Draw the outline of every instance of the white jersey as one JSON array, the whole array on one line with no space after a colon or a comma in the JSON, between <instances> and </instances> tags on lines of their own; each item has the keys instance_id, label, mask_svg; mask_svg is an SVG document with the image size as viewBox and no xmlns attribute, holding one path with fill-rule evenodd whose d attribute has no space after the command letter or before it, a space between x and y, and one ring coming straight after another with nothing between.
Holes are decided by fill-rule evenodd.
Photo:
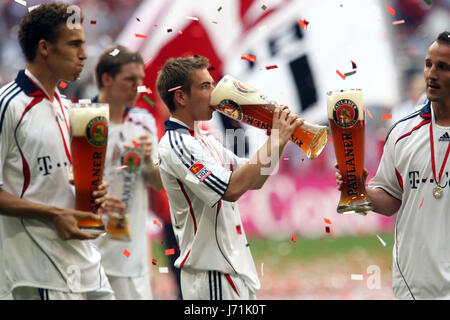
<instances>
[{"instance_id":1,"label":"white jersey","mask_svg":"<svg viewBox=\"0 0 450 320\"><path fill-rule=\"evenodd\" d=\"M376 175L371 186L381 188L391 195L403 202L397 214L395 226L395 243L393 251L393 292L396 299L450 299L450 252L449 248L450 238L450 217L449 213L450 201L450 186L449 176L450 162L446 163L440 183L443 188L443 197L437 200L432 194L436 184L433 177L430 141L430 126L432 122L436 171L438 176L450 141L450 127L441 127L435 124L434 115L428 102L422 109L401 120L393 126L387 137L382 158Z\"/></svg>"},{"instance_id":2,"label":"white jersey","mask_svg":"<svg viewBox=\"0 0 450 320\"><path fill-rule=\"evenodd\" d=\"M50 101L39 81L29 71L20 71L15 81L0 89L0 186L6 191L25 200L65 208L73 208L75 201L75 191L73 186L69 184L70 150L69 113L70 101L62 98L56 89L54 100ZM0 215L0 240L2 248L2 268L10 283L10 287L27 286L59 290L67 292L85 292L100 289L102 280L106 277L100 263L100 254L89 241L72 240L64 241L60 239L53 223L41 220Z\"/></svg>"},{"instance_id":3,"label":"white jersey","mask_svg":"<svg viewBox=\"0 0 450 320\"><path fill-rule=\"evenodd\" d=\"M147 220L149 213L149 192L145 177L145 167L141 154L136 153L133 149L127 150L123 147L127 144L131 146L134 139L137 143L139 135L147 134L152 141L152 158L157 159L157 143L156 124L154 118L148 111L141 108L128 108L121 124L109 123L107 154L105 163L104 180L110 183L109 193L119 197L126 205L126 212L130 214L130 224L131 242L114 240L106 236L94 240L102 255L102 264L108 275L119 277L141 277L149 273L148 240L146 229ZM131 151L134 157L136 166L122 169L116 169L123 166ZM123 253L124 249L131 253L127 258Z\"/></svg>"},{"instance_id":4,"label":"white jersey","mask_svg":"<svg viewBox=\"0 0 450 320\"><path fill-rule=\"evenodd\" d=\"M248 160L239 158L227 149L211 135L204 131L200 131L196 134L183 123L176 119L171 118L166 123L166 132L159 144L159 153L161 178L169 199L172 224L180 249L180 257L175 261L175 266L184 270L207 271L218 271L225 274L240 275L252 292L256 292L260 287L254 264L243 227L237 204L221 200L226 191L233 171L245 164Z\"/></svg>"}]
</instances>

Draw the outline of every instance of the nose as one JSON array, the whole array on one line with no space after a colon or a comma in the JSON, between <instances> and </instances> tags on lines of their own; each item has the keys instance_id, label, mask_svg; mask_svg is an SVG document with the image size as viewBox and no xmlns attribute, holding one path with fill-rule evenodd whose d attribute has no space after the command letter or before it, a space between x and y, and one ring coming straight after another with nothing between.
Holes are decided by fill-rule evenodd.
<instances>
[{"instance_id":1,"label":"nose","mask_svg":"<svg viewBox=\"0 0 450 320\"><path fill-rule=\"evenodd\" d=\"M86 60L87 58L87 53L85 49L85 46L83 45L80 50L79 57L80 60Z\"/></svg>"}]
</instances>

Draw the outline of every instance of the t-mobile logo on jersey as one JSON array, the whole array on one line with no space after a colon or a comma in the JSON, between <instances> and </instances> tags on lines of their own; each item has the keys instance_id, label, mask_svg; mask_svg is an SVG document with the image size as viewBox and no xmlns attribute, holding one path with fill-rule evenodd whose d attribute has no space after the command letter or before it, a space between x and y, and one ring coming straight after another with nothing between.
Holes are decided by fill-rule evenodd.
<instances>
[{"instance_id":1,"label":"t-mobile logo on jersey","mask_svg":"<svg viewBox=\"0 0 450 320\"><path fill-rule=\"evenodd\" d=\"M411 186L411 189L417 189L419 184L428 182L432 184L436 184L433 178L423 178L419 177L421 176L419 171L409 171L408 174L410 179L409 182ZM448 172L445 172L445 173L442 177L440 182L439 185L444 188L448 186L449 184L448 176ZM444 179L445 176L448 179Z\"/></svg>"},{"instance_id":2,"label":"t-mobile logo on jersey","mask_svg":"<svg viewBox=\"0 0 450 320\"><path fill-rule=\"evenodd\" d=\"M52 164L51 157L49 156L45 156L41 157L38 157L37 160L39 171L43 173L43 176L46 176L51 174L51 170L54 168L54 164ZM69 164L66 162L62 162L64 163L56 163L56 167L59 168L62 166L66 167Z\"/></svg>"}]
</instances>

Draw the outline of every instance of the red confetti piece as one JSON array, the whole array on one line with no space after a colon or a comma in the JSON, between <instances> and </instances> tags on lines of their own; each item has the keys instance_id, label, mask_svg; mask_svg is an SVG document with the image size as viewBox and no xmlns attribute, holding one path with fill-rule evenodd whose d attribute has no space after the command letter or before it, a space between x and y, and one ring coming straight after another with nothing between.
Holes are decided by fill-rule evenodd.
<instances>
[{"instance_id":1,"label":"red confetti piece","mask_svg":"<svg viewBox=\"0 0 450 320\"><path fill-rule=\"evenodd\" d=\"M421 203L419 207L419 210L422 206L424 201L424 197L423 196Z\"/></svg>"},{"instance_id":2,"label":"red confetti piece","mask_svg":"<svg viewBox=\"0 0 450 320\"><path fill-rule=\"evenodd\" d=\"M169 92L174 91L178 89L182 88L182 86L179 86L172 88L167 91Z\"/></svg>"},{"instance_id":3,"label":"red confetti piece","mask_svg":"<svg viewBox=\"0 0 450 320\"><path fill-rule=\"evenodd\" d=\"M265 67L267 70L279 68L278 67L277 65L270 65L272 66L267 66Z\"/></svg>"},{"instance_id":4,"label":"red confetti piece","mask_svg":"<svg viewBox=\"0 0 450 320\"><path fill-rule=\"evenodd\" d=\"M181 36L183 33L181 30L177 32L180 34Z\"/></svg>"},{"instance_id":5,"label":"red confetti piece","mask_svg":"<svg viewBox=\"0 0 450 320\"><path fill-rule=\"evenodd\" d=\"M236 229L237 234L242 234L241 226L239 224L238 226L237 224Z\"/></svg>"},{"instance_id":6,"label":"red confetti piece","mask_svg":"<svg viewBox=\"0 0 450 320\"><path fill-rule=\"evenodd\" d=\"M175 252L174 248L169 248L171 249L166 249L165 251L165 255L174 255L175 253Z\"/></svg>"},{"instance_id":7,"label":"red confetti piece","mask_svg":"<svg viewBox=\"0 0 450 320\"><path fill-rule=\"evenodd\" d=\"M136 149L139 148L139 144L136 140L132 140L133 147Z\"/></svg>"},{"instance_id":8,"label":"red confetti piece","mask_svg":"<svg viewBox=\"0 0 450 320\"><path fill-rule=\"evenodd\" d=\"M127 258L130 256L130 252L129 251L125 249L123 253Z\"/></svg>"},{"instance_id":9,"label":"red confetti piece","mask_svg":"<svg viewBox=\"0 0 450 320\"><path fill-rule=\"evenodd\" d=\"M296 238L295 235L292 235L291 239L293 243L294 242L295 243L296 242Z\"/></svg>"},{"instance_id":10,"label":"red confetti piece","mask_svg":"<svg viewBox=\"0 0 450 320\"><path fill-rule=\"evenodd\" d=\"M119 170L129 167L126 165L122 165L124 166L120 166L114 169Z\"/></svg>"},{"instance_id":11,"label":"red confetti piece","mask_svg":"<svg viewBox=\"0 0 450 320\"><path fill-rule=\"evenodd\" d=\"M66 82L62 81L61 81L59 85L60 88L65 89L68 85Z\"/></svg>"},{"instance_id":12,"label":"red confetti piece","mask_svg":"<svg viewBox=\"0 0 450 320\"><path fill-rule=\"evenodd\" d=\"M152 264L155 265L157 264L157 260L156 259L152 259Z\"/></svg>"},{"instance_id":13,"label":"red confetti piece","mask_svg":"<svg viewBox=\"0 0 450 320\"><path fill-rule=\"evenodd\" d=\"M373 117L369 109L366 109L367 112L370 118L374 118Z\"/></svg>"},{"instance_id":14,"label":"red confetti piece","mask_svg":"<svg viewBox=\"0 0 450 320\"><path fill-rule=\"evenodd\" d=\"M162 228L162 226L161 222L157 221L158 220L153 220L154 225L155 224L160 228Z\"/></svg>"},{"instance_id":15,"label":"red confetti piece","mask_svg":"<svg viewBox=\"0 0 450 320\"><path fill-rule=\"evenodd\" d=\"M357 67L356 63L355 62L351 60L353 70L354 69L358 68Z\"/></svg>"},{"instance_id":16,"label":"red confetti piece","mask_svg":"<svg viewBox=\"0 0 450 320\"><path fill-rule=\"evenodd\" d=\"M330 233L330 227L326 226L325 229L326 233Z\"/></svg>"},{"instance_id":17,"label":"red confetti piece","mask_svg":"<svg viewBox=\"0 0 450 320\"><path fill-rule=\"evenodd\" d=\"M331 224L331 221L328 219L324 218L325 223L330 224Z\"/></svg>"},{"instance_id":18,"label":"red confetti piece","mask_svg":"<svg viewBox=\"0 0 450 320\"><path fill-rule=\"evenodd\" d=\"M332 143L330 142L332 142L332 138L330 137L327 138L328 142Z\"/></svg>"},{"instance_id":19,"label":"red confetti piece","mask_svg":"<svg viewBox=\"0 0 450 320\"><path fill-rule=\"evenodd\" d=\"M405 23L405 20L398 20L391 23L394 25L396 25Z\"/></svg>"},{"instance_id":20,"label":"red confetti piece","mask_svg":"<svg viewBox=\"0 0 450 320\"><path fill-rule=\"evenodd\" d=\"M96 21L95 20L91 20L90 23L91 24L96 24Z\"/></svg>"},{"instance_id":21,"label":"red confetti piece","mask_svg":"<svg viewBox=\"0 0 450 320\"><path fill-rule=\"evenodd\" d=\"M336 72L344 81L345 79L345 75L344 75L338 70L336 70Z\"/></svg>"},{"instance_id":22,"label":"red confetti piece","mask_svg":"<svg viewBox=\"0 0 450 320\"><path fill-rule=\"evenodd\" d=\"M135 37L142 38L146 39L148 37L146 35L140 34L135 34Z\"/></svg>"},{"instance_id":23,"label":"red confetti piece","mask_svg":"<svg viewBox=\"0 0 450 320\"><path fill-rule=\"evenodd\" d=\"M391 7L387 5L386 5L385 9L386 7L386 9L391 15L395 15L396 11L396 10Z\"/></svg>"},{"instance_id":24,"label":"red confetti piece","mask_svg":"<svg viewBox=\"0 0 450 320\"><path fill-rule=\"evenodd\" d=\"M242 54L241 57L241 59L246 60L251 62L255 62L256 61L256 57L252 55L246 54Z\"/></svg>"},{"instance_id":25,"label":"red confetti piece","mask_svg":"<svg viewBox=\"0 0 450 320\"><path fill-rule=\"evenodd\" d=\"M386 115L382 115L381 120L388 120L392 119L392 114L384 114Z\"/></svg>"},{"instance_id":26,"label":"red confetti piece","mask_svg":"<svg viewBox=\"0 0 450 320\"><path fill-rule=\"evenodd\" d=\"M306 30L307 29L307 25L310 23L305 19L299 19L298 21L299 25L303 28L302 29Z\"/></svg>"}]
</instances>

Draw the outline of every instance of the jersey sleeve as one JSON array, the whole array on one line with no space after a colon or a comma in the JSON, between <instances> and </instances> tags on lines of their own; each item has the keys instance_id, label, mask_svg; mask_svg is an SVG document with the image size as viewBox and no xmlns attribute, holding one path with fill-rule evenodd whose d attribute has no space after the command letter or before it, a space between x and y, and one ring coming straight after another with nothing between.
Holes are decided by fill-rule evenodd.
<instances>
[{"instance_id":1,"label":"jersey sleeve","mask_svg":"<svg viewBox=\"0 0 450 320\"><path fill-rule=\"evenodd\" d=\"M383 154L376 174L369 186L372 188L381 188L389 194L399 200L403 199L402 198L403 190L401 184L399 180L399 173L395 166L395 138L391 135L387 140L384 146Z\"/></svg>"},{"instance_id":2,"label":"jersey sleeve","mask_svg":"<svg viewBox=\"0 0 450 320\"><path fill-rule=\"evenodd\" d=\"M232 172L214 160L202 146L199 141L189 135L180 133L175 130L169 130L166 134L166 138L159 148L160 164L161 169L172 175L189 189L199 198L203 200L208 206L213 207L224 195L228 187Z\"/></svg>"}]
</instances>

